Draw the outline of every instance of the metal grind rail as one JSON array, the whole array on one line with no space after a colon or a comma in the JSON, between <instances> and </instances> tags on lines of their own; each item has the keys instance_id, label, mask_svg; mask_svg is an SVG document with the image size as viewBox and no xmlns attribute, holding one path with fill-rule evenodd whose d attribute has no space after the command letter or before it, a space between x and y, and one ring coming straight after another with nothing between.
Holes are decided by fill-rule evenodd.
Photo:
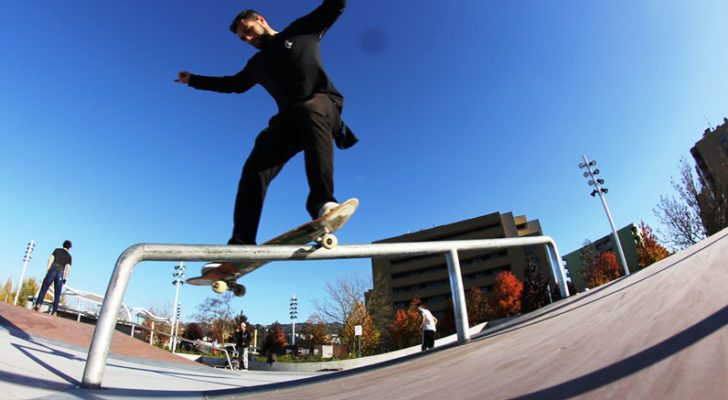
<instances>
[{"instance_id":1,"label":"metal grind rail","mask_svg":"<svg viewBox=\"0 0 728 400\"><path fill-rule=\"evenodd\" d=\"M442 254L446 257L454 310L457 338L460 342L470 340L463 283L457 251L476 250L490 250L524 246L545 245L548 253L553 274L559 286L563 298L569 295L565 280L565 274L558 249L552 238L545 236L536 237L401 243L383 243L359 245L342 245L329 249L308 245L274 245L250 246L167 244L139 244L131 246L121 254L114 268L105 296L91 343L80 387L91 389L100 388L116 320L133 270L141 261L211 261L224 262L319 260L388 257L399 257Z\"/></svg>"}]
</instances>

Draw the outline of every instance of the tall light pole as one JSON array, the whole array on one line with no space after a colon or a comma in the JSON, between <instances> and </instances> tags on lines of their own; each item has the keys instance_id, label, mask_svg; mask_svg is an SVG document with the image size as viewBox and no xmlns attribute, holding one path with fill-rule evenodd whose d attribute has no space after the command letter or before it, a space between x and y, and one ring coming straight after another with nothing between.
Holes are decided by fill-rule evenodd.
<instances>
[{"instance_id":1,"label":"tall light pole","mask_svg":"<svg viewBox=\"0 0 728 400\"><path fill-rule=\"evenodd\" d=\"M290 317L292 321L292 345L295 346L295 321L297 318L297 298L294 294L290 300Z\"/></svg>"},{"instance_id":2,"label":"tall light pole","mask_svg":"<svg viewBox=\"0 0 728 400\"><path fill-rule=\"evenodd\" d=\"M17 305L18 299L22 289L24 276L27 266L31 259L35 244L34 240L32 240L28 243L23 259L23 266L17 291L14 300L14 305ZM42 305L42 300L41 303Z\"/></svg>"},{"instance_id":3,"label":"tall light pole","mask_svg":"<svg viewBox=\"0 0 728 400\"><path fill-rule=\"evenodd\" d=\"M176 347L177 324L179 311L180 309L178 301L179 299L179 293L180 287L184 282L185 275L184 272L186 268L181 261L180 264L175 266L175 270L173 273L174 281L171 283L176 286L174 305L172 312L172 326L170 331L171 339L171 349L174 354Z\"/></svg>"},{"instance_id":4,"label":"tall light pole","mask_svg":"<svg viewBox=\"0 0 728 400\"><path fill-rule=\"evenodd\" d=\"M579 168L582 169L587 168L583 175L586 178L590 178L588 182L589 186L595 186L595 189L591 192L591 196L599 195L601 201L605 211L612 230L613 236L619 257L624 270L625 276L630 274L627 264L613 219L607 204L604 194L608 193L608 189L601 186L605 183L603 179L597 179L596 176L600 173L599 169L593 169L592 167L596 166L596 160L588 160L587 156L583 155L584 162L579 164Z\"/></svg>"}]
</instances>

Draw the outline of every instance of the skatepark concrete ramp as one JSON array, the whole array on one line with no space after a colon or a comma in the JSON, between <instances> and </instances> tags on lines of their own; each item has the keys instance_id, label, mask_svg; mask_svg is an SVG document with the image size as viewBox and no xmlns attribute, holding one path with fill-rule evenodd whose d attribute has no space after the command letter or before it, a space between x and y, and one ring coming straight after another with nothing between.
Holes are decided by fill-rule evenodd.
<instances>
[{"instance_id":1,"label":"skatepark concrete ramp","mask_svg":"<svg viewBox=\"0 0 728 400\"><path fill-rule=\"evenodd\" d=\"M207 398L324 399L542 399L582 398L593 399L728 399L728 270L728 229L696 245L642 270L586 293L571 297L476 336L466 343L433 350L389 363L288 384L204 393Z\"/></svg>"},{"instance_id":2,"label":"skatepark concrete ramp","mask_svg":"<svg viewBox=\"0 0 728 400\"><path fill-rule=\"evenodd\" d=\"M554 276L564 298L569 294L565 283L563 266L556 244L549 236L534 237L450 241L406 243L386 243L340 246L329 249L323 249L317 246L277 245L252 246L147 244L134 245L123 252L115 265L102 306L85 365L81 387L89 389L100 388L111 342L111 337L120 306L133 270L139 262L147 260L154 261L186 261L247 262L286 260L312 260L398 256L411 256L443 254L447 261L448 272L453 300L457 338L461 342L469 340L468 324L463 284L457 251L545 245Z\"/></svg>"}]
</instances>

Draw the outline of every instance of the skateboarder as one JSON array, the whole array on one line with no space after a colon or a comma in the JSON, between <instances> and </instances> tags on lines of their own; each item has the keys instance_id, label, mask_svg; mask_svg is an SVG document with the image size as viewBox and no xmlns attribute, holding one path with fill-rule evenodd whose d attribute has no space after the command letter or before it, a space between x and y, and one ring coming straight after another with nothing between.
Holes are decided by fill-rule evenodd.
<instances>
[{"instance_id":1,"label":"skateboarder","mask_svg":"<svg viewBox=\"0 0 728 400\"><path fill-rule=\"evenodd\" d=\"M323 68L320 55L320 40L345 9L345 0L324 0L322 4L310 13L296 20L280 32L272 28L264 16L253 10L246 10L236 15L229 29L242 40L258 49L241 71L234 75L217 77L192 74L186 71L179 72L177 81L197 89L228 93L244 93L256 84L262 85L277 102L278 112L256 138L255 145L243 167L235 203L233 232L228 244L255 244L264 199L270 183L293 156L303 150L307 178L310 191L306 204L310 216L315 219L335 207L333 153L334 137L339 148L347 148L358 141L341 119L343 96L335 87Z\"/></svg>"},{"instance_id":2,"label":"skateboarder","mask_svg":"<svg viewBox=\"0 0 728 400\"><path fill-rule=\"evenodd\" d=\"M69 252L72 246L71 241L65 240L61 248L55 249L48 260L48 269L37 297L33 309L34 311L38 311L44 300L45 295L51 284L54 284L54 298L52 307L47 313L52 314L57 312L62 291L63 284L65 284L69 274L72 261L72 258Z\"/></svg>"}]
</instances>

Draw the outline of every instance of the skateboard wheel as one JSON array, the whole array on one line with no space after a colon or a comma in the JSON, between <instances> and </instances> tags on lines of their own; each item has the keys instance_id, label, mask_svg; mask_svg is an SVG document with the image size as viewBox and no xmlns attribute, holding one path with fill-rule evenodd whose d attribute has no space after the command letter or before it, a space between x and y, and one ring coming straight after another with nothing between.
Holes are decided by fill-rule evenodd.
<instances>
[{"instance_id":1,"label":"skateboard wheel","mask_svg":"<svg viewBox=\"0 0 728 400\"><path fill-rule=\"evenodd\" d=\"M331 234L326 234L322 236L321 240L321 244L324 248L329 249L334 248L338 243L337 237Z\"/></svg>"},{"instance_id":2,"label":"skateboard wheel","mask_svg":"<svg viewBox=\"0 0 728 400\"><path fill-rule=\"evenodd\" d=\"M212 288L215 293L221 294L228 290L228 284L224 281L215 281L217 282L213 283Z\"/></svg>"},{"instance_id":3,"label":"skateboard wheel","mask_svg":"<svg viewBox=\"0 0 728 400\"><path fill-rule=\"evenodd\" d=\"M234 295L238 297L241 297L245 295L246 291L246 289L244 285L238 284L232 290Z\"/></svg>"}]
</instances>

